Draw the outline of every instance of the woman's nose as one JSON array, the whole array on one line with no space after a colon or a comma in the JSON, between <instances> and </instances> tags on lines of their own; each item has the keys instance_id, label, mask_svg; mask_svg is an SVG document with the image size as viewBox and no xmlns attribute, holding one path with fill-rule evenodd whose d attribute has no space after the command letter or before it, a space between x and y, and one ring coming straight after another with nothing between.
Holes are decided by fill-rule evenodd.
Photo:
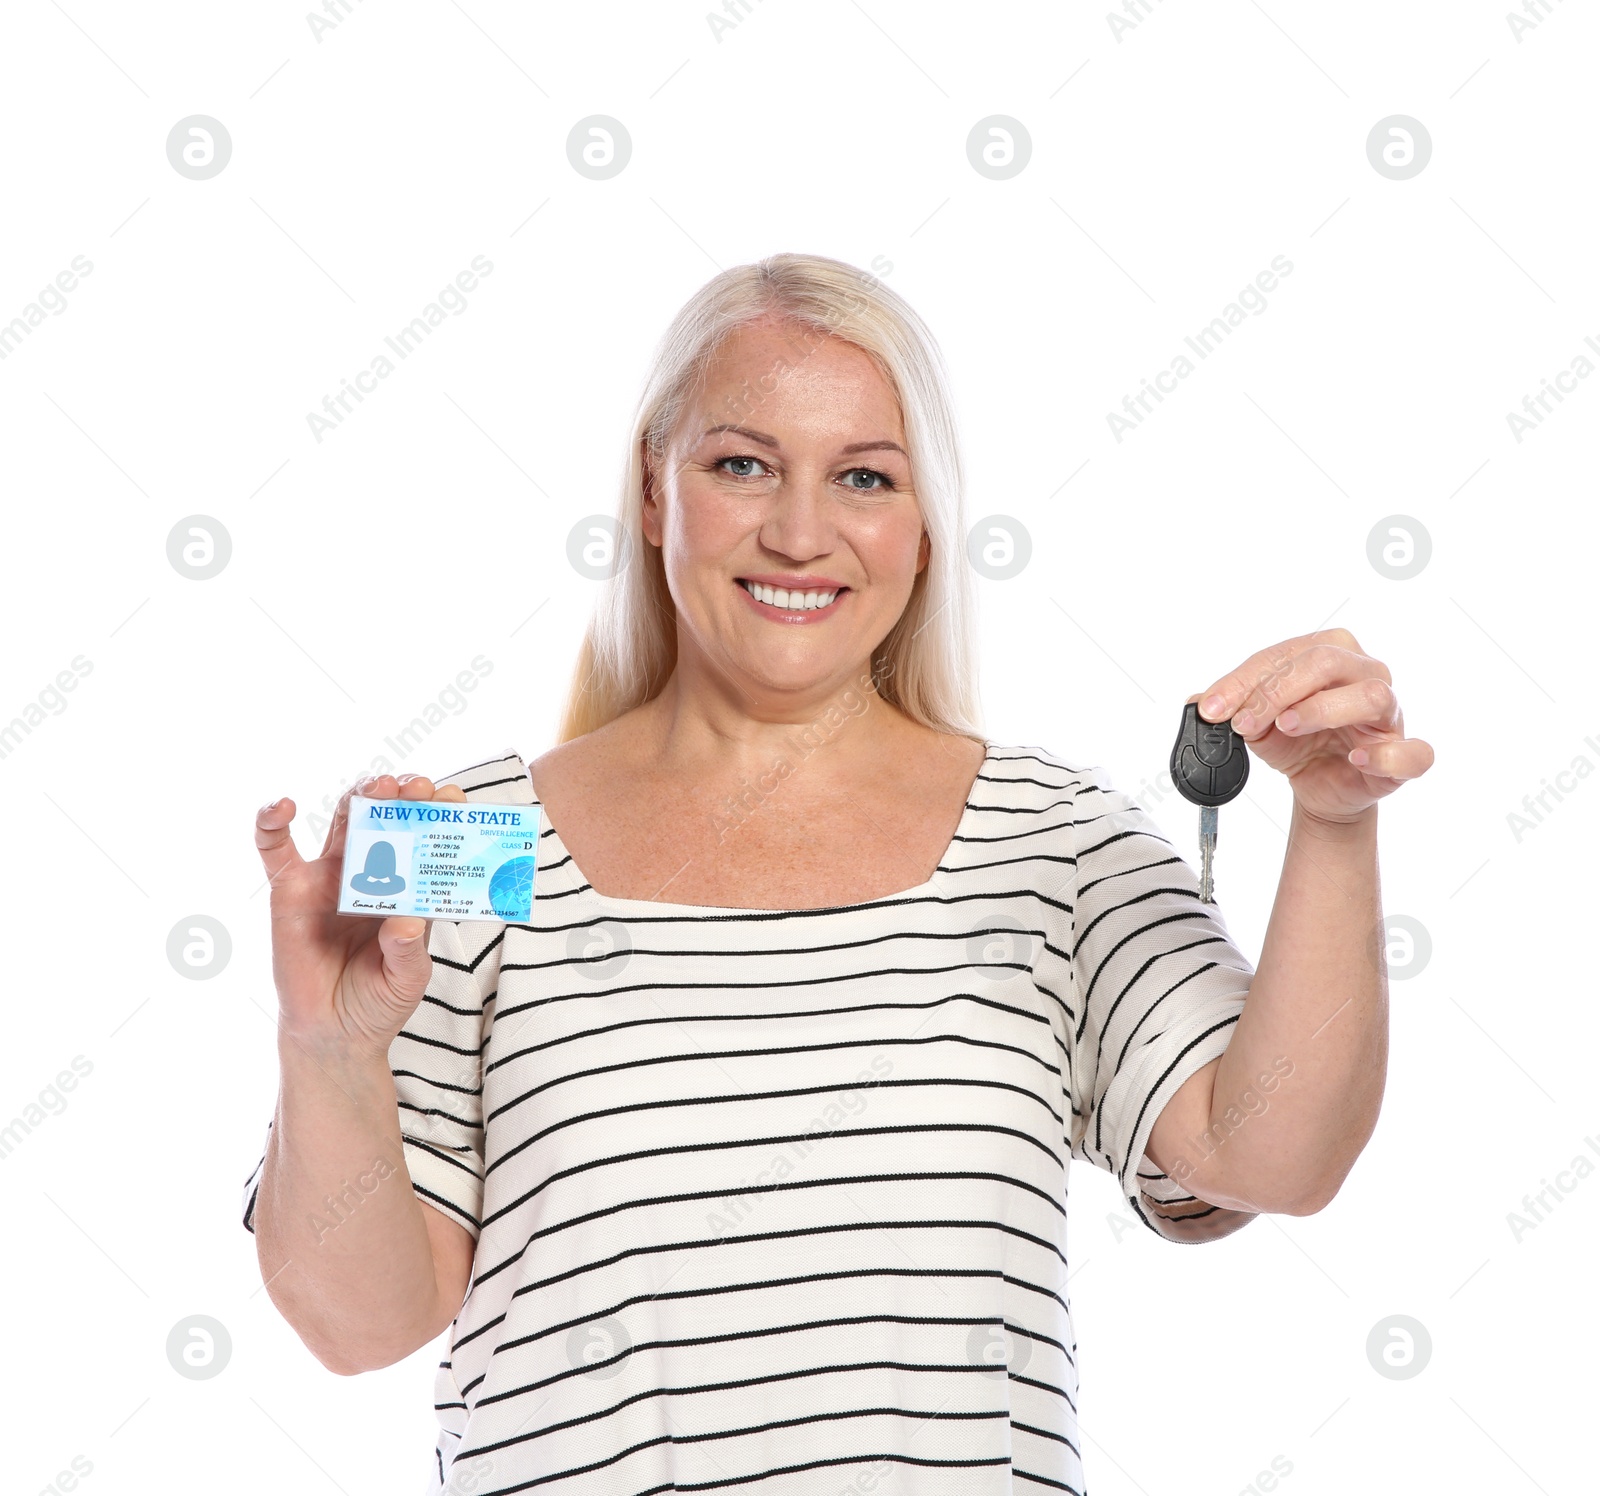
<instances>
[{"instance_id":1,"label":"woman's nose","mask_svg":"<svg viewBox=\"0 0 1600 1496\"><path fill-rule=\"evenodd\" d=\"M822 488L825 479L796 481L792 477L781 486L761 532L762 543L769 549L799 560L828 553L833 549L835 526L830 511L831 498Z\"/></svg>"}]
</instances>

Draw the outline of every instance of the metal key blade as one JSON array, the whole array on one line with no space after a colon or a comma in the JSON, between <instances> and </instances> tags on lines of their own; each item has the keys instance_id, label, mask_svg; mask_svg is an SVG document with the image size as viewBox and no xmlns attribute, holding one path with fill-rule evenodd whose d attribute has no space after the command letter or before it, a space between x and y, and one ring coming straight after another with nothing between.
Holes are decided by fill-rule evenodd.
<instances>
[{"instance_id":1,"label":"metal key blade","mask_svg":"<svg viewBox=\"0 0 1600 1496\"><path fill-rule=\"evenodd\" d=\"M1218 815L1216 806L1203 806L1200 811L1200 845L1201 855L1200 900L1207 903L1213 903L1213 861L1217 838Z\"/></svg>"}]
</instances>

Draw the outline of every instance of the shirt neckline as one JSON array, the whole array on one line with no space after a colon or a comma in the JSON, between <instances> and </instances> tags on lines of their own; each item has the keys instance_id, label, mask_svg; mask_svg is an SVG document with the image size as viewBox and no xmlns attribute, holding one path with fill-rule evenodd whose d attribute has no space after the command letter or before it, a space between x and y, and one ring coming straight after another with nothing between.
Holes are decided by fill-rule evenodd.
<instances>
[{"instance_id":1,"label":"shirt neckline","mask_svg":"<svg viewBox=\"0 0 1600 1496\"><path fill-rule=\"evenodd\" d=\"M913 898L938 890L938 880L952 852L968 831L976 809L973 803L974 794L992 760L994 742L984 738L984 755L966 792L963 810L952 838L940 856L932 876L917 886L857 903L789 908L759 908L751 906L719 906L616 897L600 893L581 869L550 818L547 808L532 789L530 767L524 764L525 777L548 835L558 852L557 861L563 856L582 886L582 892L606 908L621 912L720 915L806 915L862 909Z\"/></svg>"}]
</instances>

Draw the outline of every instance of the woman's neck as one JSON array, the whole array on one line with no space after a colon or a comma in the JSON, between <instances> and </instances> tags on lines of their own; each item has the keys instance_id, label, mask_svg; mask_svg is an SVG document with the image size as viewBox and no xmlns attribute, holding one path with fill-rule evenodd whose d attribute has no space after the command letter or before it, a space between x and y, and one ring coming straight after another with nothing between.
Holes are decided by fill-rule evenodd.
<instances>
[{"instance_id":1,"label":"woman's neck","mask_svg":"<svg viewBox=\"0 0 1600 1496\"><path fill-rule=\"evenodd\" d=\"M866 664L843 680L786 699L783 693L769 692L758 702L723 678L719 686L696 686L680 664L657 696L627 716L630 755L675 779L694 776L701 766L715 765L721 774L762 772L778 759L807 759L849 777L855 765L880 761L928 732L876 692L871 670Z\"/></svg>"}]
</instances>

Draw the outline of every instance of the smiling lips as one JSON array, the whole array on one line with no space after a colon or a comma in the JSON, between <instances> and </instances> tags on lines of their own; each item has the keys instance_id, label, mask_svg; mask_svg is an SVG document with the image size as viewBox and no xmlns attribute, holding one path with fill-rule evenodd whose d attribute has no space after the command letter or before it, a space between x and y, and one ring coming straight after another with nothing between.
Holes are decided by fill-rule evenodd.
<instances>
[{"instance_id":1,"label":"smiling lips","mask_svg":"<svg viewBox=\"0 0 1600 1496\"><path fill-rule=\"evenodd\" d=\"M736 582L758 612L767 617L792 622L809 622L831 616L850 589L833 587L797 587L785 588L739 577Z\"/></svg>"}]
</instances>

